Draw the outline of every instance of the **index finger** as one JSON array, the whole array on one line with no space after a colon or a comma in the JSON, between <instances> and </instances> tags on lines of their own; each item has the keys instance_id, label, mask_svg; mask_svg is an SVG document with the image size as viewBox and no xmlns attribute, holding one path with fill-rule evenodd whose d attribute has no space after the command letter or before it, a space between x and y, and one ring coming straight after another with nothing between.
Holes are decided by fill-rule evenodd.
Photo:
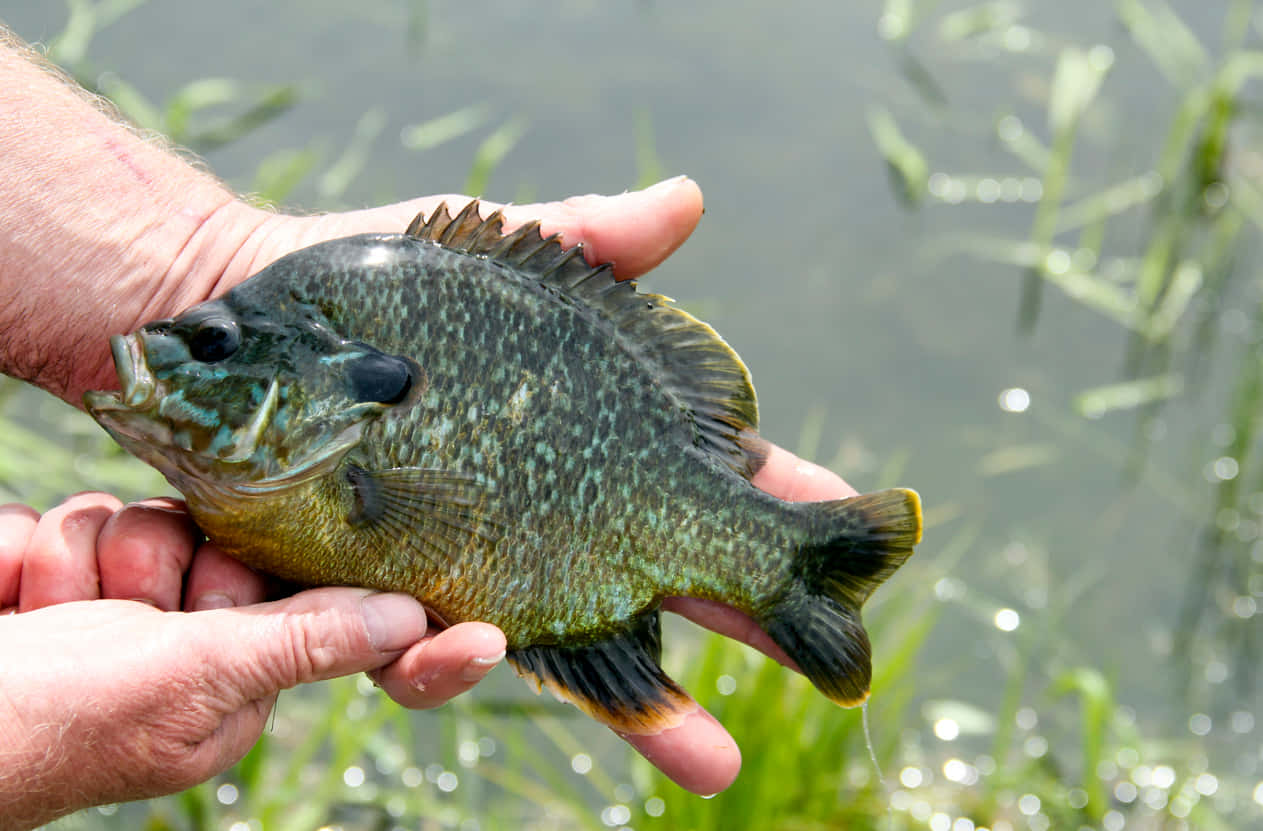
<instances>
[{"instance_id":1,"label":"index finger","mask_svg":"<svg viewBox=\"0 0 1263 831\"><path fill-rule=\"evenodd\" d=\"M556 201L514 206L481 200L481 215L485 218L498 209L504 213L506 232L533 220L539 220L542 235L559 234L567 247L583 243L588 264L612 262L617 279L630 279L645 273L663 261L689 237L703 213L702 192L696 183L682 175L644 189L611 196L591 194ZM361 232L400 231L420 212L428 216L444 202L454 214L473 198L459 193L422 197L381 207L319 217L300 242L305 244ZM293 245L270 248L255 261L262 264L291 250Z\"/></svg>"}]
</instances>

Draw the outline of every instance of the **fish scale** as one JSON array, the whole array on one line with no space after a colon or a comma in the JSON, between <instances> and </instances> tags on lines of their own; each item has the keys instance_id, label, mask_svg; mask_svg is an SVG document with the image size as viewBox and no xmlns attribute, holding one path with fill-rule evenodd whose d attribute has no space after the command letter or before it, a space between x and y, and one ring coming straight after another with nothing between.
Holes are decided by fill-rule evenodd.
<instances>
[{"instance_id":1,"label":"fish scale","mask_svg":"<svg viewBox=\"0 0 1263 831\"><path fill-rule=\"evenodd\" d=\"M654 733L678 723L692 708L691 700L660 668L659 602L668 595L723 601L751 615L827 696L846 706L864 700L871 676L870 648L859 615L867 596L909 556L921 533L916 493L899 488L827 503L784 503L750 484L766 455L747 369L714 330L654 295L640 292L530 225L504 234L500 214L482 219L475 201L453 218L445 208L416 220L404 235L362 235L323 243L285 257L222 296L111 342L123 393L88 393L88 409L129 450L157 467L184 493L198 525L225 550L259 569L310 584L350 584L412 593L446 621L487 620L503 629L517 671L622 732Z\"/></svg>"}]
</instances>

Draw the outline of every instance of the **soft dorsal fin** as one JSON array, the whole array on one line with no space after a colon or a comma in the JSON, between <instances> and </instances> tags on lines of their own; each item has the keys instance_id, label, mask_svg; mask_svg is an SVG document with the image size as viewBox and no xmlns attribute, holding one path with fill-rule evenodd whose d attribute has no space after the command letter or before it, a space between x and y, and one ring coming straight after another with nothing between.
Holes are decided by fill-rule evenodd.
<instances>
[{"instance_id":1,"label":"soft dorsal fin","mask_svg":"<svg viewBox=\"0 0 1263 831\"><path fill-rule=\"evenodd\" d=\"M406 230L407 236L436 243L446 248L493 260L535 277L541 283L581 301L611 323L629 349L658 369L663 384L690 414L696 426L696 443L743 477L749 478L763 465L762 443L755 438L758 421L757 402L748 371L739 357L711 327L672 305L669 297L639 292L634 281L615 281L609 262L593 267L584 261L582 244L564 248L558 235L542 236L538 221L532 221L507 234L503 232L503 213L498 209L485 219L480 216L478 200L471 201L453 218L444 203L428 216L418 215Z\"/></svg>"}]
</instances>

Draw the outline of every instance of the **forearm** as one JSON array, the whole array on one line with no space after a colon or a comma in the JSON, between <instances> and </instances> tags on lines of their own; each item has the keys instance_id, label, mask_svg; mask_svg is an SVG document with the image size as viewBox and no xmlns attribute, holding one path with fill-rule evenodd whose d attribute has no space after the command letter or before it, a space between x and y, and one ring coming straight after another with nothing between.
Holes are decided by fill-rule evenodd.
<instances>
[{"instance_id":1,"label":"forearm","mask_svg":"<svg viewBox=\"0 0 1263 831\"><path fill-rule=\"evenodd\" d=\"M143 138L110 116L84 92L67 81L12 36L0 28L0 293L0 370L35 383L76 404L84 389L111 382L106 335L129 330L151 318L170 314L208 296L226 272L247 269L252 264L233 261L250 257L249 239L267 222L268 214L245 205L215 179L167 150L159 140Z\"/></svg>"},{"instance_id":2,"label":"forearm","mask_svg":"<svg viewBox=\"0 0 1263 831\"><path fill-rule=\"evenodd\" d=\"M67 777L48 776L48 772L57 768L61 762L61 752L55 740L58 724L29 725L13 702L8 698L3 679L0 679L0 831L22 831L39 826L78 807L70 803L66 794L57 790L53 785L62 783Z\"/></svg>"}]
</instances>

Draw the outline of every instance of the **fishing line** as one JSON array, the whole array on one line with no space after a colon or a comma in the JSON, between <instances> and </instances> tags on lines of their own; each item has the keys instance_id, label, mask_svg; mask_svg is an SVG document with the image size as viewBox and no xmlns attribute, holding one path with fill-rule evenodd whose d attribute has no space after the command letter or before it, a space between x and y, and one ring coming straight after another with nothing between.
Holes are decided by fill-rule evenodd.
<instances>
[{"instance_id":1,"label":"fishing line","mask_svg":"<svg viewBox=\"0 0 1263 831\"><path fill-rule=\"evenodd\" d=\"M869 719L869 701L865 700L861 706L861 724L867 750L874 770L881 788L886 793L887 813L890 831L895 831L895 819L891 787L885 778L876 754L870 732Z\"/></svg>"}]
</instances>

